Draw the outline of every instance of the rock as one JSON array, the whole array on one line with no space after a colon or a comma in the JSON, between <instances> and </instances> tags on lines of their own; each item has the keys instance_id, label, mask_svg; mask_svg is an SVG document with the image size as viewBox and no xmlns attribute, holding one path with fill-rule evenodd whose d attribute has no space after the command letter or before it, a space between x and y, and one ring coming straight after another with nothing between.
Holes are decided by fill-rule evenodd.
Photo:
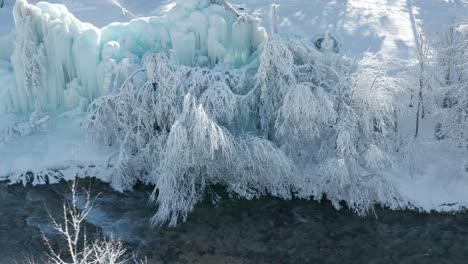
<instances>
[{"instance_id":1,"label":"rock","mask_svg":"<svg viewBox=\"0 0 468 264\"><path fill-rule=\"evenodd\" d=\"M22 228L26 227L26 221L24 217L20 216L16 216L15 218L14 216L13 222L14 226L18 228Z\"/></svg>"}]
</instances>

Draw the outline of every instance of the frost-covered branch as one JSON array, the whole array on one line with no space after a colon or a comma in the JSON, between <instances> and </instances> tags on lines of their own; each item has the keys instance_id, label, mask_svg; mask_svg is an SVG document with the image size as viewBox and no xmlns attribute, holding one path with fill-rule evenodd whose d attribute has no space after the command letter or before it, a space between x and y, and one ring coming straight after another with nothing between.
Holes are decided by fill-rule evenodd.
<instances>
[{"instance_id":1,"label":"frost-covered branch","mask_svg":"<svg viewBox=\"0 0 468 264\"><path fill-rule=\"evenodd\" d=\"M286 199L294 197L308 198L315 196L318 200L324 194L334 202L345 201L360 214L366 214L376 202L397 207L400 201L395 189L379 172L390 165L395 137L396 112L399 108L395 98L400 86L398 79L387 75L388 70L383 62L369 55L354 64L338 54L318 52L311 44L294 41L286 41L274 34L264 43L258 66L253 63L237 70L227 71L179 65L175 51L145 55L143 69L125 81L118 94L100 98L94 101L89 110L87 126L89 140L115 148L113 187L122 191L130 189L139 180L156 185L151 198L159 207L151 222L157 225L168 223L172 227L180 220L185 220L212 184L221 184L232 194L250 199L269 194ZM305 165L313 169L305 173Z\"/></svg>"},{"instance_id":2,"label":"frost-covered branch","mask_svg":"<svg viewBox=\"0 0 468 264\"><path fill-rule=\"evenodd\" d=\"M48 249L48 263L59 264L122 264L131 262L138 263L144 263L134 255L128 254L122 242L115 240L111 237L109 238L97 239L92 241L88 240L85 225L86 218L92 210L95 200L91 199L89 190L84 190L85 196L85 202L82 210L78 209L78 180L73 180L70 186L71 198L69 203L64 202L62 213L62 221L58 221L49 211L49 215L53 227L59 236L64 239L66 245L64 251L60 251L56 250L48 238L44 234L43 238ZM27 263L35 263L32 258L27 260Z\"/></svg>"}]
</instances>

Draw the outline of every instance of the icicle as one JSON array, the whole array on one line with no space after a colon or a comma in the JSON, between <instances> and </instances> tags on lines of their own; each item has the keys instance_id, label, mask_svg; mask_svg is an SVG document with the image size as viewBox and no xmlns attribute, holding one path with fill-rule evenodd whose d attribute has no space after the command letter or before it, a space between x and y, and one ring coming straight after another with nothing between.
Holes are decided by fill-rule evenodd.
<instances>
[{"instance_id":1,"label":"icicle","mask_svg":"<svg viewBox=\"0 0 468 264\"><path fill-rule=\"evenodd\" d=\"M191 21L193 25L194 32L196 41L196 48L202 52L202 53L206 53L207 51L207 41L208 29L207 24L208 26L208 20L206 16L200 11L194 11L190 16Z\"/></svg>"},{"instance_id":2,"label":"icicle","mask_svg":"<svg viewBox=\"0 0 468 264\"><path fill-rule=\"evenodd\" d=\"M277 24L278 10L279 5L275 4L272 4L270 7L270 22L271 30L272 34L277 34L278 32Z\"/></svg>"},{"instance_id":3,"label":"icicle","mask_svg":"<svg viewBox=\"0 0 468 264\"><path fill-rule=\"evenodd\" d=\"M210 63L214 66L216 63L224 61L224 59L226 52L224 45L222 44L226 42L226 31L227 29L226 22L221 16L214 15L209 18L208 41L208 55Z\"/></svg>"},{"instance_id":4,"label":"icicle","mask_svg":"<svg viewBox=\"0 0 468 264\"><path fill-rule=\"evenodd\" d=\"M251 53L252 45L252 30L251 26L250 19L247 15L241 15L233 25L233 47L235 58L235 64L240 65L245 64Z\"/></svg>"},{"instance_id":5,"label":"icicle","mask_svg":"<svg viewBox=\"0 0 468 264\"><path fill-rule=\"evenodd\" d=\"M189 25L181 23L174 27L171 31L172 47L177 55L178 63L186 65L191 66L195 65L195 52L197 40L195 34L189 30Z\"/></svg>"}]
</instances>

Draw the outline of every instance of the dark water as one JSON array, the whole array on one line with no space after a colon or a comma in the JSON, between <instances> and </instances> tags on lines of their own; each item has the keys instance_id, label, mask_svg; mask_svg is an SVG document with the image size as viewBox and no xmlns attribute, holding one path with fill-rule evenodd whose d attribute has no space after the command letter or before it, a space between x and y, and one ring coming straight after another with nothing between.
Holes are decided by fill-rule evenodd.
<instances>
[{"instance_id":1,"label":"dark water","mask_svg":"<svg viewBox=\"0 0 468 264\"><path fill-rule=\"evenodd\" d=\"M102 192L89 219L89 232L103 231L125 241L129 248L148 258L148 263L331 263L468 263L468 215L464 213L456 214L423 214L412 212L399 212L377 209L376 216L361 218L346 210L336 211L327 202L283 201L271 197L253 201L224 199L215 204L210 201L199 205L188 221L173 228L151 228L148 221L156 209L147 202L151 189L143 186L138 186L134 192L123 194L115 193L105 184L93 180L92 187L93 193ZM47 249L42 242L41 231L53 237L45 208L45 204L51 213L59 216L63 199L70 197L67 184L34 187L8 186L0 183L0 263L21 263L24 254L40 255ZM82 184L87 185L90 180L82 180Z\"/></svg>"}]
</instances>

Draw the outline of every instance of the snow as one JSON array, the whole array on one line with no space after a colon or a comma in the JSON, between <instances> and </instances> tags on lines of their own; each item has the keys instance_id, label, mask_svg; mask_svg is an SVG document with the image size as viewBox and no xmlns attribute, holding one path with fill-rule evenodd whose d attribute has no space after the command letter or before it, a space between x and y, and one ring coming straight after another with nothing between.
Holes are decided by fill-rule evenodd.
<instances>
[{"instance_id":1,"label":"snow","mask_svg":"<svg viewBox=\"0 0 468 264\"><path fill-rule=\"evenodd\" d=\"M336 1L316 0L310 0L306 2L299 0L278 0L273 2L278 5L278 30L280 34L303 38L312 39L327 32L331 33L338 38L341 43L347 43L344 47L345 52L358 55L366 51L391 53L400 55L400 59L416 55L412 51L416 42L414 30L420 28L433 32L439 31L451 14L463 17L467 10L467 0L452 1L442 0L418 0L406 1L400 0L383 2L379 1L365 0ZM175 6L175 1L165 0L156 0L152 1L144 0L83 0L79 1L65 0L51 0L47 2L64 4L79 20L91 23L99 27L103 27L113 22L125 22L134 17L128 13L123 12L121 6L137 17L156 16L165 14ZM270 29L270 7L271 1L263 0L253 0L248 2L232 0L231 4L252 12L260 17L265 28ZM0 15L2 22L0 29L0 36L5 35L13 29L12 8L15 0L5 1L5 7L0 10ZM30 0L32 5L40 0ZM106 12L106 16L102 16L102 9Z\"/></svg>"},{"instance_id":2,"label":"snow","mask_svg":"<svg viewBox=\"0 0 468 264\"><path fill-rule=\"evenodd\" d=\"M11 175L10 180L19 182L25 173L61 169L68 179L76 173L84 176L93 173L107 181L111 181L107 161L110 149L99 149L86 141L85 130L86 107L95 99L104 95L115 94L130 74L140 68L146 52L158 52L173 48L179 64L190 66L214 67L220 65L230 70L250 63L256 56L255 52L265 40L266 32L261 25L280 35L314 41L319 37L329 33L340 41L343 52L358 56L367 51L380 56L394 58L395 62L407 64L417 57L418 32L437 33L452 14L467 19L468 1L419 0L372 1L368 0L331 1L321 0L277 0L275 7L267 0L231 1L234 7L243 7L264 20L245 14L238 14L218 5L211 5L209 0L157 1L137 0L56 0L50 1L64 6L39 3L34 7L18 0L13 20L13 1L7 1L0 11L0 133L19 123L27 123L31 111L52 113L46 129L21 137L0 141L0 178ZM427 211L433 210L444 211L458 210L468 206L468 177L459 170L461 157L447 145L432 142L433 126L430 120L423 122L423 133L418 153L411 153L415 160L410 172L398 165L384 173L412 208ZM208 114L221 123L232 123L233 104L226 104L233 100L226 87L218 84L201 96L201 100L212 107ZM31 80L24 70L32 61L37 64L41 79ZM288 104L295 104L298 96L293 94L309 88L299 84L297 90L289 91L286 96ZM281 109L284 119L293 123L295 115ZM367 157L383 156L379 149L370 148ZM413 131L412 122L403 120L405 133ZM14 19L18 33L32 30L31 34L13 35ZM215 127L212 137L222 137L222 131ZM174 171L178 161L165 160ZM332 167L336 171L344 166L336 166L343 160L337 160ZM173 142L175 150L183 152L182 147ZM297 112L314 110L295 108ZM37 82L30 91L30 81ZM305 93L308 98L315 100L311 94ZM24 47L14 51L14 45ZM305 132L309 127L297 127ZM207 114L191 109L199 115ZM312 121L316 116L305 116ZM188 102L186 107L196 108ZM28 1L33 5L39 1ZM215 106L221 100L222 106ZM220 107L225 111L216 112Z\"/></svg>"},{"instance_id":3,"label":"snow","mask_svg":"<svg viewBox=\"0 0 468 264\"><path fill-rule=\"evenodd\" d=\"M369 51L403 59L408 59L415 56L414 50L417 39L415 29L427 30L431 32L439 31L450 15L454 15L465 19L468 8L466 0L455 1L439 0L396 0L390 1L356 0L341 1L309 0L305 3L301 0L277 0L272 2L278 5L278 32L282 35L311 39L328 32L335 36L342 43L346 43L343 47L345 52L357 55ZM262 18L266 29L270 27L269 22L271 1L259 0L254 0L246 2L233 0L232 4L241 6Z\"/></svg>"},{"instance_id":4,"label":"snow","mask_svg":"<svg viewBox=\"0 0 468 264\"><path fill-rule=\"evenodd\" d=\"M75 176L75 174L82 176L89 176L90 165L93 165L91 169L99 177L106 181L109 176L104 168L107 166L106 151L84 143L85 141L83 130L83 124L84 118L74 116L74 118L61 117L51 120L48 122L46 131L33 134L23 137L13 138L5 142L0 140L0 155L2 158L0 161L0 178L6 179L14 183L19 182L26 184L28 180L22 179L28 172L37 173L36 183L41 183L40 175L56 171L60 171L61 176L69 179ZM23 115L11 114L4 114L0 116L0 131L7 127L16 123L20 120L26 121L27 117ZM12 176L5 178L8 175Z\"/></svg>"}]
</instances>

